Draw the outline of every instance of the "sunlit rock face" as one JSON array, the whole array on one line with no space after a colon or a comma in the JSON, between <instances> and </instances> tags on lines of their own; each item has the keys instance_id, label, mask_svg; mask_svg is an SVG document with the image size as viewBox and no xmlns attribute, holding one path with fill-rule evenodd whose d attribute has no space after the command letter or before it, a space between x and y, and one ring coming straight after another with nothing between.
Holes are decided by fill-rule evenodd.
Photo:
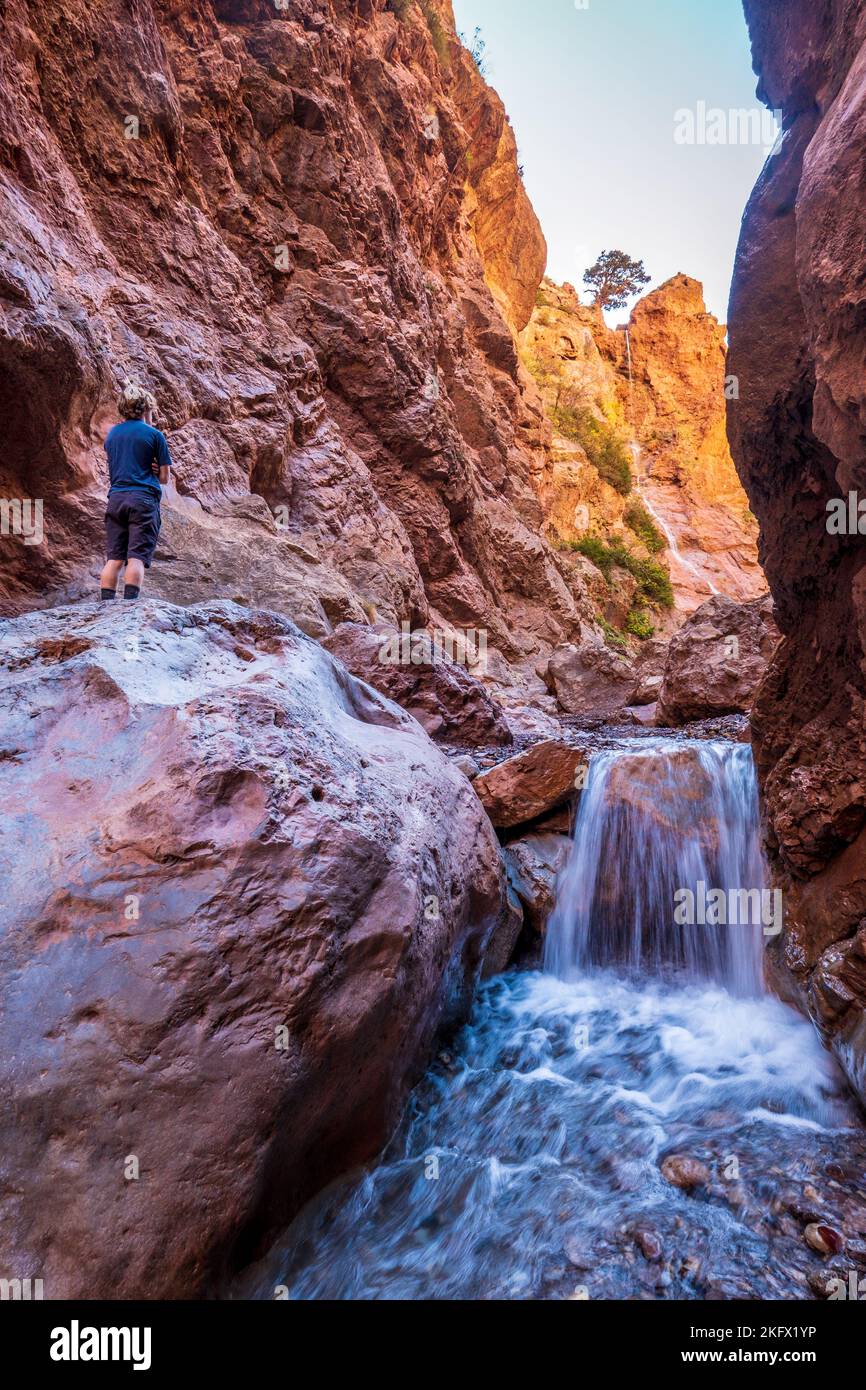
<instances>
[{"instance_id":1,"label":"sunlit rock face","mask_svg":"<svg viewBox=\"0 0 866 1390\"><path fill-rule=\"evenodd\" d=\"M505 904L504 876L494 831L470 783L435 747L414 719L361 682L286 619L220 602L185 609L152 600L49 610L0 623L0 712L4 821L0 860L4 889L0 917L0 1206L0 1268L44 1279L45 1297L188 1297L210 1293L315 1191L339 1173L373 1156L387 1138L439 1024L461 1013Z\"/></svg>"},{"instance_id":2,"label":"sunlit rock face","mask_svg":"<svg viewBox=\"0 0 866 1390\"><path fill-rule=\"evenodd\" d=\"M553 464L542 497L552 534L568 543L590 531L622 536L633 546L637 540L623 522L630 503L642 501L670 531L665 559L670 566L679 620L716 591L742 602L767 590L757 556L757 526L732 461L726 436L725 394L738 388L725 377L725 329L705 307L701 283L681 273L638 301L626 326L611 331L599 309L581 305L573 286L543 281L533 317L521 337L522 352L540 384L542 398L553 423ZM570 410L588 409L613 422L633 451L637 486L626 498L601 478L583 450L561 425Z\"/></svg>"},{"instance_id":3,"label":"sunlit rock face","mask_svg":"<svg viewBox=\"0 0 866 1390\"><path fill-rule=\"evenodd\" d=\"M866 113L861 100L866 36L866 14L855 0L794 0L782 8L746 0L760 95L770 107L782 110L785 134L758 181L746 213L737 261L730 316L730 370L740 378L740 400L729 405L729 427L736 464L762 528L762 556L784 639L759 694L754 717L755 743L778 875L787 888L788 922L783 957L863 1094L866 993L855 934L866 915L866 742L863 725L866 570L862 536L828 532L828 504L853 492L866 496L866 321L864 315L863 167L866 154Z\"/></svg>"},{"instance_id":4,"label":"sunlit rock face","mask_svg":"<svg viewBox=\"0 0 866 1390\"><path fill-rule=\"evenodd\" d=\"M71 0L60 25L52 7L11 0L0 17L4 63L0 101L0 407L5 424L0 497L44 500L44 541L26 548L19 536L0 537L0 593L9 612L42 601L45 590L77 597L99 569L106 476L102 443L123 377L138 374L155 390L175 458L180 497L167 497L161 553L151 577L152 590L178 603L225 595L279 610L319 637L340 621L436 619L488 629L491 644L514 662L572 637L584 599L580 577L562 575L544 539L537 490L548 466L540 411L524 387L514 336L529 319L547 251L518 172L515 139L501 103L457 39L450 4L387 6L386 1L198 0L184 6L145 0L134 10Z\"/></svg>"}]
</instances>

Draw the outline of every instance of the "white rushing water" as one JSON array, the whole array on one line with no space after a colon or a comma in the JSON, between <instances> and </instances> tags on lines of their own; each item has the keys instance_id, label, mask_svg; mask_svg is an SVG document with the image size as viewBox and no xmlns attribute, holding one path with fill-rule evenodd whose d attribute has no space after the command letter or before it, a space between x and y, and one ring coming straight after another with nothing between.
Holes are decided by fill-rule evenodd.
<instances>
[{"instance_id":1,"label":"white rushing water","mask_svg":"<svg viewBox=\"0 0 866 1390\"><path fill-rule=\"evenodd\" d=\"M675 534L667 519L656 507L646 489L646 476L642 471L640 446L633 442L631 449L635 463L634 479L636 491L653 520L664 535L668 552L675 565L688 572L701 588L706 588L711 596L719 595L720 591L711 578L682 552Z\"/></svg>"},{"instance_id":2,"label":"white rushing water","mask_svg":"<svg viewBox=\"0 0 866 1390\"><path fill-rule=\"evenodd\" d=\"M739 996L762 994L763 933L760 918L734 925L703 926L675 923L675 893L680 889L696 890L701 883L731 894L743 889L753 893L766 887L766 873L760 847L758 802L751 750L747 745L703 742L673 746L661 738L632 748L601 752L591 760L588 783L581 798L570 860L558 886L556 907L548 925L544 957L545 968L564 979L593 965L618 965L656 975L665 967L685 970L690 978L717 981Z\"/></svg>"},{"instance_id":3,"label":"white rushing water","mask_svg":"<svg viewBox=\"0 0 866 1390\"><path fill-rule=\"evenodd\" d=\"M673 892L699 877L723 889L750 887L763 872L757 838L757 801L750 749L741 745L650 741L595 755L549 932L543 971L513 971L483 987L467 1027L412 1096L403 1125L376 1168L336 1185L309 1206L256 1272L256 1297L388 1299L806 1297L824 1262L802 1240L804 1191L847 1191L838 1155L850 1161L850 1190L861 1189L866 1150L862 1124L835 1064L805 1019L761 990L761 928L676 927L671 914ZM666 1182L661 1166L670 1155L684 1155L702 1166L705 1180L690 1192Z\"/></svg>"}]
</instances>

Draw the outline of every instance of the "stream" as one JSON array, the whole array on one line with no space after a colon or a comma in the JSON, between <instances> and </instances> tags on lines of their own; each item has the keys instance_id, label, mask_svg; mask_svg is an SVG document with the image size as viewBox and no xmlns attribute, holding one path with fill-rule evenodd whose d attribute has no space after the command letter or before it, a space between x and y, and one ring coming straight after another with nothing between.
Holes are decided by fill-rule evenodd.
<instances>
[{"instance_id":1,"label":"stream","mask_svg":"<svg viewBox=\"0 0 866 1390\"><path fill-rule=\"evenodd\" d=\"M776 929L767 888L759 842L757 792L750 748L743 744L654 740L623 743L593 757L539 970L513 970L481 987L470 1020L413 1092L401 1127L376 1168L333 1185L306 1208L258 1269L256 1296L298 1299L807 1299L824 1296L827 1278L847 1279L866 1237L866 1130L841 1073L807 1019L764 991L761 968L764 939ZM674 895L702 883L722 893L728 920L677 924ZM814 1221L845 1231L850 1252L827 1257L809 1247L803 1232ZM746 901L741 890L751 890L754 920L731 921Z\"/></svg>"}]
</instances>

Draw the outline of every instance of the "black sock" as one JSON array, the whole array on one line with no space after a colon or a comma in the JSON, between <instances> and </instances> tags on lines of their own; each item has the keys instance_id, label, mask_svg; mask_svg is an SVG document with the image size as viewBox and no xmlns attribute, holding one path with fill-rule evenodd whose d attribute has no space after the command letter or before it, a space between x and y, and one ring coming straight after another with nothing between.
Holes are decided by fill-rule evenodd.
<instances>
[{"instance_id":1,"label":"black sock","mask_svg":"<svg viewBox=\"0 0 866 1390\"><path fill-rule=\"evenodd\" d=\"M116 597L116 590L103 587L101 590L101 600L114 600Z\"/></svg>"},{"instance_id":2,"label":"black sock","mask_svg":"<svg viewBox=\"0 0 866 1390\"><path fill-rule=\"evenodd\" d=\"M138 598L140 593L140 586L126 584L124 588L124 600L134 600Z\"/></svg>"}]
</instances>

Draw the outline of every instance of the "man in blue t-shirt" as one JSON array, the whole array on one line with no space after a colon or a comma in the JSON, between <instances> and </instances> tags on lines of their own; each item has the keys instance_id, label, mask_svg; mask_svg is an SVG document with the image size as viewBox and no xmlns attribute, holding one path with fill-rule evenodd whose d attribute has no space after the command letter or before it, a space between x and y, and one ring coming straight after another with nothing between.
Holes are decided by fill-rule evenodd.
<instances>
[{"instance_id":1,"label":"man in blue t-shirt","mask_svg":"<svg viewBox=\"0 0 866 1390\"><path fill-rule=\"evenodd\" d=\"M160 506L162 486L168 484L172 460L165 436L151 424L156 401L151 394L136 384L127 384L117 404L122 420L108 434L105 445L109 465L110 485L105 521L107 562L101 574L101 599L114 600L120 571L126 565L124 598L133 600L139 597L145 569L150 567L161 526Z\"/></svg>"}]
</instances>

